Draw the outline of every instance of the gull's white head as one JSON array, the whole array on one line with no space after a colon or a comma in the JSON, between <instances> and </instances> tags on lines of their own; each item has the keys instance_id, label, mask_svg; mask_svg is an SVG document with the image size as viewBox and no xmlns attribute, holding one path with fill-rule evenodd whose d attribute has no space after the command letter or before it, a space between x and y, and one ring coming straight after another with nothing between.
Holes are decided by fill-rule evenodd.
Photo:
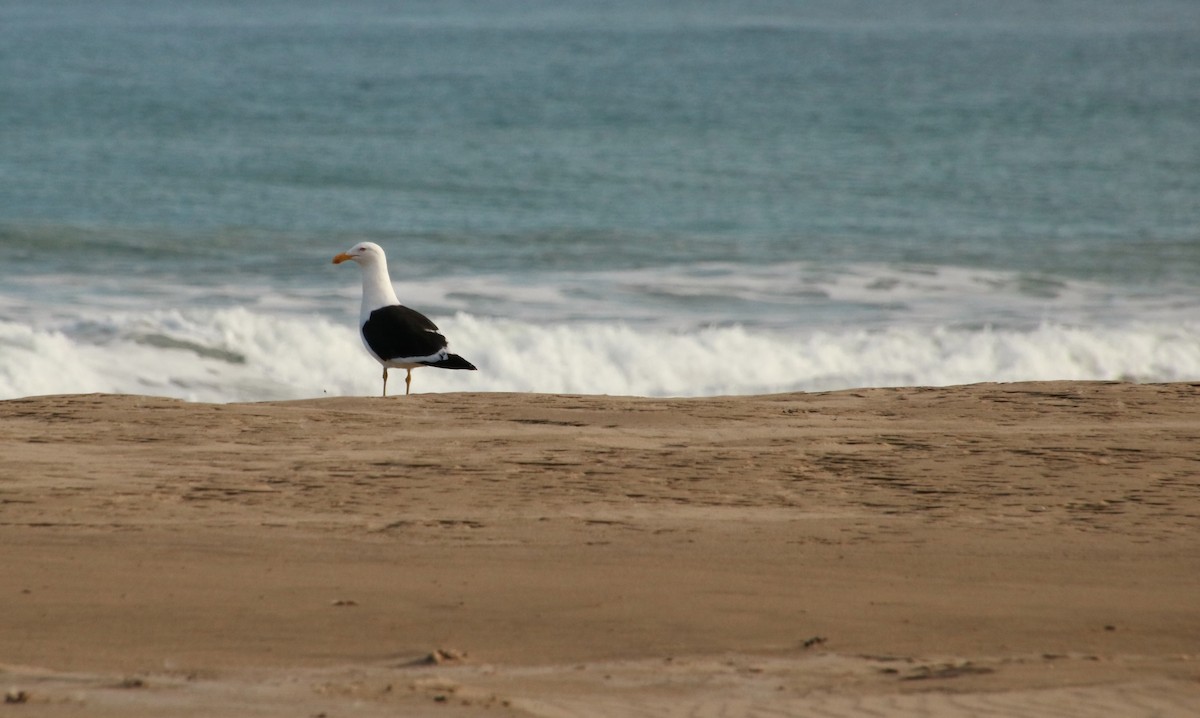
<instances>
[{"instance_id":1,"label":"gull's white head","mask_svg":"<svg viewBox=\"0 0 1200 718\"><path fill-rule=\"evenodd\" d=\"M346 261L354 261L363 266L369 266L380 262L386 267L386 257L383 249L378 245L372 242L361 242L348 250L335 256L332 261L333 264L339 264Z\"/></svg>"},{"instance_id":2,"label":"gull's white head","mask_svg":"<svg viewBox=\"0 0 1200 718\"><path fill-rule=\"evenodd\" d=\"M389 277L386 257L382 248L373 242L363 242L356 245L347 251L336 255L332 260L335 265L347 261L352 261L360 265L363 289L361 316L362 321L366 321L369 313L381 307L399 304Z\"/></svg>"}]
</instances>

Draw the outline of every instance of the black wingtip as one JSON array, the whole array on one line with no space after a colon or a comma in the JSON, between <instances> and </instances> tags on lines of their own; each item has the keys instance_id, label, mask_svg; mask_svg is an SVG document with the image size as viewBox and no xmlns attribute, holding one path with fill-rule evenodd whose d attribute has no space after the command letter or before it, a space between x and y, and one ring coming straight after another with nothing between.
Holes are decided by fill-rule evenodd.
<instances>
[{"instance_id":1,"label":"black wingtip","mask_svg":"<svg viewBox=\"0 0 1200 718\"><path fill-rule=\"evenodd\" d=\"M449 354L446 359L433 363L429 363L428 366L447 369L464 370L478 370L474 365L460 356L455 354Z\"/></svg>"}]
</instances>

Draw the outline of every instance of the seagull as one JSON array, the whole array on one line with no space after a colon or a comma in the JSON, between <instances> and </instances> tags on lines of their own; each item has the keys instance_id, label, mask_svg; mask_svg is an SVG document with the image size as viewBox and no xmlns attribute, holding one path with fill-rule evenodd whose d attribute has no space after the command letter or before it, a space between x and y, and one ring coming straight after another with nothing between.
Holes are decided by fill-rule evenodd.
<instances>
[{"instance_id":1,"label":"seagull","mask_svg":"<svg viewBox=\"0 0 1200 718\"><path fill-rule=\"evenodd\" d=\"M410 391L412 369L424 366L463 370L476 370L475 366L460 356L447 351L448 342L431 320L422 314L399 303L389 276L386 255L380 246L371 242L363 242L333 257L333 265L352 260L361 266L363 290L359 321L362 339L367 349L383 366L383 397L385 397L389 368L406 368L406 396Z\"/></svg>"}]
</instances>

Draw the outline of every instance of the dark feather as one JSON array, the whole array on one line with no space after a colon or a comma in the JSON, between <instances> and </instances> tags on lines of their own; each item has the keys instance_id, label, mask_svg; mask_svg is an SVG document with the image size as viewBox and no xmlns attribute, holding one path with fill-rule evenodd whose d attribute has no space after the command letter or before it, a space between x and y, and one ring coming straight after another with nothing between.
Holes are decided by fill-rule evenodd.
<instances>
[{"instance_id":1,"label":"dark feather","mask_svg":"<svg viewBox=\"0 0 1200 718\"><path fill-rule=\"evenodd\" d=\"M417 311L401 305L394 305L380 308L372 312L362 327L362 333L367 344L378 357L385 361L404 358L430 356L446 348L447 340L437 330L437 326L429 319Z\"/></svg>"},{"instance_id":2,"label":"dark feather","mask_svg":"<svg viewBox=\"0 0 1200 718\"><path fill-rule=\"evenodd\" d=\"M449 354L446 359L435 362L426 362L425 365L435 367L447 369L476 370L475 366L460 356L455 354Z\"/></svg>"}]
</instances>

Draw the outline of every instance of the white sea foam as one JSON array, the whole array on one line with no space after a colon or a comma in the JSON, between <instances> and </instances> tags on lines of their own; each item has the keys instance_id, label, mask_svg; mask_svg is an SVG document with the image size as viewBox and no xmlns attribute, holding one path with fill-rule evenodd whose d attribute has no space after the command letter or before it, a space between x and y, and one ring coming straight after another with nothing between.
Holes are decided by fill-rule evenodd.
<instances>
[{"instance_id":1,"label":"white sea foam","mask_svg":"<svg viewBox=\"0 0 1200 718\"><path fill-rule=\"evenodd\" d=\"M523 391L665 396L688 396L824 390L864 386L944 385L985 381L1084 379L1159 381L1200 379L1200 325L1176 323L1069 326L1045 322L1031 329L897 326L876 330L857 327L781 331L733 325L682 331L607 321L541 323L491 319L462 313L437 319L456 351L478 365L480 372L421 369L413 375L416 392L477 391ZM236 308L188 311L130 312L36 328L12 321L0 322L0 399L39 394L94 392L140 393L219 402L378 394L380 369L361 346L352 325L318 316L279 315Z\"/></svg>"},{"instance_id":2,"label":"white sea foam","mask_svg":"<svg viewBox=\"0 0 1200 718\"><path fill-rule=\"evenodd\" d=\"M532 321L621 321L640 327L654 326L688 330L711 324L783 329L818 329L824 326L853 324L876 330L894 326L1002 326L1029 330L1047 321L1067 325L1130 323L1149 317L1165 322L1194 317L1200 305L1190 287L1116 288L1097 282L1009 271L943 266L861 263L824 265L802 262L757 265L707 262L640 269L542 272L533 278L520 274L481 274L451 277L395 276L399 297L425 307L436 307L444 314L463 313ZM344 285L347 306L357 297L357 284Z\"/></svg>"}]
</instances>

